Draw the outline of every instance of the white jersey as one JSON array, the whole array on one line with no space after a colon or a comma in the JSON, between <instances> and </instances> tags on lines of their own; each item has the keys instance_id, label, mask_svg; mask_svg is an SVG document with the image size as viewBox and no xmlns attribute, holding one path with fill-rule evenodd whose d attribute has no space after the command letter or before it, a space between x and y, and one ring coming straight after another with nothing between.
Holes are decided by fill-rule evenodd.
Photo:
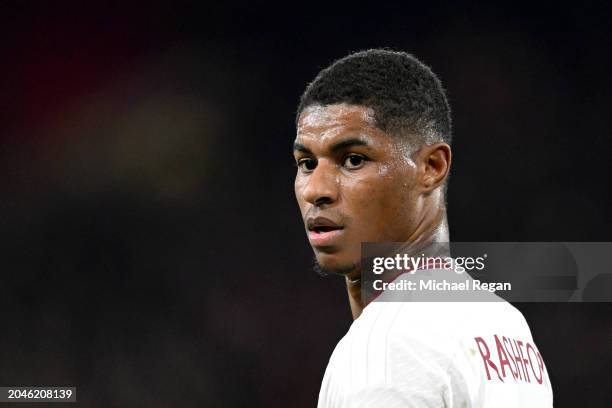
<instances>
[{"instance_id":1,"label":"white jersey","mask_svg":"<svg viewBox=\"0 0 612 408\"><path fill-rule=\"evenodd\" d=\"M552 407L553 396L549 377L542 357L534 343L528 325L520 312L507 302L385 302L377 301L369 304L335 348L327 367L319 396L318 408L479 407Z\"/></svg>"}]
</instances>

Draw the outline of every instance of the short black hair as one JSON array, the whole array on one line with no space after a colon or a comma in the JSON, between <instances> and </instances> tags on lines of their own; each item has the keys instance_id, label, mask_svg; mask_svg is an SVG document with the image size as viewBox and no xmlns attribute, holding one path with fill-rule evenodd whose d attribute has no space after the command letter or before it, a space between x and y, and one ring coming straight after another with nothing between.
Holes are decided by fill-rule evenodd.
<instances>
[{"instance_id":1,"label":"short black hair","mask_svg":"<svg viewBox=\"0 0 612 408\"><path fill-rule=\"evenodd\" d=\"M426 143L445 142L451 144L452 134L450 108L447 97L440 81L431 69L411 54L383 49L372 49L353 53L340 59L321 71L307 87L301 97L296 116L296 123L304 109L312 105L326 105L342 103L367 106L373 110L377 126L382 130L393 134L416 136L420 142Z\"/></svg>"}]
</instances>

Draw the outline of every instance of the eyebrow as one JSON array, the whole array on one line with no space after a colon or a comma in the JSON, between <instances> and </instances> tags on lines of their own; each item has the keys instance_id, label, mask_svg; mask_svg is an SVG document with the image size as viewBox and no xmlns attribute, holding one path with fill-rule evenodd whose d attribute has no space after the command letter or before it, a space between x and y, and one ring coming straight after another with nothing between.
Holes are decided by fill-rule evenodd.
<instances>
[{"instance_id":1,"label":"eyebrow","mask_svg":"<svg viewBox=\"0 0 612 408\"><path fill-rule=\"evenodd\" d=\"M312 152L302 144L295 142L293 145L293 151L299 151L301 152L310 154Z\"/></svg>"},{"instance_id":2,"label":"eyebrow","mask_svg":"<svg viewBox=\"0 0 612 408\"><path fill-rule=\"evenodd\" d=\"M332 153L354 146L366 146L369 144L361 139L355 138L351 138L336 143L329 149ZM293 146L293 150L311 154L311 151L307 147L300 143L295 142Z\"/></svg>"}]
</instances>

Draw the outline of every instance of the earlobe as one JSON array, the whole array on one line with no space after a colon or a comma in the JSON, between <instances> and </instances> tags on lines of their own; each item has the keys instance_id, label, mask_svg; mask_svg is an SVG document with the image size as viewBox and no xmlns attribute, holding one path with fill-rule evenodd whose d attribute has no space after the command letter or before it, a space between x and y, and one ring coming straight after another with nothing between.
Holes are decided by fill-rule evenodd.
<instances>
[{"instance_id":1,"label":"earlobe","mask_svg":"<svg viewBox=\"0 0 612 408\"><path fill-rule=\"evenodd\" d=\"M452 153L449 145L443 142L425 146L423 151L424 167L422 181L422 185L425 191L431 191L443 184L447 177L450 168Z\"/></svg>"}]
</instances>

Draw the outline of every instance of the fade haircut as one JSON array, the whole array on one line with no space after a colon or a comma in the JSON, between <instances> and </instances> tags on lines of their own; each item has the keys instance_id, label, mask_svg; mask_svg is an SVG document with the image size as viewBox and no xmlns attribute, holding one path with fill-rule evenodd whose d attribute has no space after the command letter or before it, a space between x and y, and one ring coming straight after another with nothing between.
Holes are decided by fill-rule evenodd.
<instances>
[{"instance_id":1,"label":"fade haircut","mask_svg":"<svg viewBox=\"0 0 612 408\"><path fill-rule=\"evenodd\" d=\"M328 67L322 70L308 86L301 97L296 116L296 123L304 109L310 106L319 105L323 106L342 103L366 106L373 110L376 124L380 129L390 134L408 138L411 142L419 145L440 142L451 143L452 136L450 108L445 92L440 81L430 68L410 54L382 49L372 49L354 53L338 60Z\"/></svg>"}]
</instances>

